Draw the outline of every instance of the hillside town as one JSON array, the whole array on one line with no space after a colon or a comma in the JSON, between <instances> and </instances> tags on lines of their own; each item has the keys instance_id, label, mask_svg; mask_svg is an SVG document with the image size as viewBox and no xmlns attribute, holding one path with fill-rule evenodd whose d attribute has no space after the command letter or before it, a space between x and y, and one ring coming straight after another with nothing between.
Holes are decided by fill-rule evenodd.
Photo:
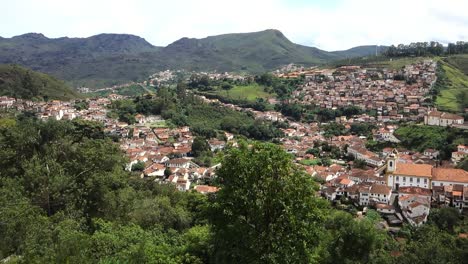
<instances>
[{"instance_id":1,"label":"hillside town","mask_svg":"<svg viewBox=\"0 0 468 264\"><path fill-rule=\"evenodd\" d=\"M453 167L468 156L468 146L459 145L449 161L440 162L438 149L426 149L422 153L401 148L384 148L380 153L366 149L366 143L370 140L377 142L399 143L400 139L393 135L400 125L394 121L406 120L423 121L425 125L464 128L463 117L433 109L425 105L425 96L435 81L435 62L428 60L408 67L400 71L390 70L378 71L351 66L341 67L333 71L314 69L305 73L306 83L293 92L294 102L304 104L313 103L325 108L335 108L350 105L354 105L366 110L377 110L377 118L366 114L349 117L337 117L334 123L342 125L348 129L354 124L365 123L375 125L371 138L359 135L326 136L319 122L308 123L292 121L277 111L259 111L196 95L208 104L216 104L236 111L249 112L257 119L273 122L285 122L288 127L281 129L285 136L277 140L286 152L294 156L294 160L311 176L321 182L320 195L329 200L335 202L374 208L383 215L389 224L397 225L405 221L415 226L425 223L432 207L451 206L461 211L468 209L468 172ZM40 119L72 120L77 118L103 123L105 132L120 139L120 146L128 158L127 170L132 171L136 167L141 166L140 176L161 183L173 184L181 191L194 190L204 194L218 191L210 183L216 176L216 168L222 165L202 166L194 162L192 152L194 137L189 127L168 127L161 116L135 115L136 123L131 125L110 117L108 107L113 100L120 100L126 96L111 94L104 98L86 99L88 105L86 109L77 110L75 106L79 101L62 101L36 102L0 96L0 108L33 112ZM210 150L215 153L220 152L227 147L236 145L236 136L225 131L223 139L208 139ZM171 71L152 76L152 83L162 81L173 77ZM399 75L412 79L411 83L393 79ZM227 78L228 75L214 75L209 78ZM357 168L353 163L364 162L364 167ZM329 160L329 164L315 162L319 159Z\"/></svg>"}]
</instances>

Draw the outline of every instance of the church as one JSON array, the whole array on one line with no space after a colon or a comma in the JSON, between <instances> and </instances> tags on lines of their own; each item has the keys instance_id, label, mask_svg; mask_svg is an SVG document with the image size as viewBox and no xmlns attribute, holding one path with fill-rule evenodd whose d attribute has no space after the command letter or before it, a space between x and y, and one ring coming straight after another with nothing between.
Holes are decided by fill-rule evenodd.
<instances>
[{"instance_id":1,"label":"church","mask_svg":"<svg viewBox=\"0 0 468 264\"><path fill-rule=\"evenodd\" d=\"M386 180L386 184L394 190L398 190L401 187L418 187L430 189L435 186L451 186L460 185L464 187L468 187L468 172L462 169L440 168L436 168L431 165L425 164L410 164L397 162L398 160L398 152L395 150L388 156L385 176Z\"/></svg>"}]
</instances>

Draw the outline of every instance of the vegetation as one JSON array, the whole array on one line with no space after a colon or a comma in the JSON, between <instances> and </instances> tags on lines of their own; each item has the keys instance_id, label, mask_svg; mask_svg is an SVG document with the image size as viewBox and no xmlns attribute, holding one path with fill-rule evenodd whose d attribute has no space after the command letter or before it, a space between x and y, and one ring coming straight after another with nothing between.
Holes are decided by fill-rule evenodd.
<instances>
[{"instance_id":1,"label":"vegetation","mask_svg":"<svg viewBox=\"0 0 468 264\"><path fill-rule=\"evenodd\" d=\"M87 96L92 97L103 97L108 96L108 95L113 93L125 96L132 96L130 97L144 95L149 93L153 93L157 90L150 86L144 87L140 85L135 84L112 90L105 90L96 92L88 93Z\"/></svg>"},{"instance_id":2,"label":"vegetation","mask_svg":"<svg viewBox=\"0 0 468 264\"><path fill-rule=\"evenodd\" d=\"M407 148L422 152L426 149L430 148L439 150L441 153L441 159L446 159L451 156L451 152L455 150L458 144L468 144L468 131L447 127L448 128L431 126L408 125L406 126L402 126L395 131L395 135L401 140L401 145Z\"/></svg>"},{"instance_id":3,"label":"vegetation","mask_svg":"<svg viewBox=\"0 0 468 264\"><path fill-rule=\"evenodd\" d=\"M456 112L463 112L464 108L468 107L468 76L458 68L448 62L453 61L449 59L439 60L439 68L437 73L438 79L434 88L435 89L434 93L437 95L435 103L440 110ZM456 61L457 66L463 65L463 63L468 64L468 57L464 57L463 61L460 56Z\"/></svg>"},{"instance_id":4,"label":"vegetation","mask_svg":"<svg viewBox=\"0 0 468 264\"><path fill-rule=\"evenodd\" d=\"M63 100L68 100L80 97L76 92L71 89L64 83L50 76L15 65L0 65L0 96L4 96L4 95L21 99L40 100L58 99Z\"/></svg>"},{"instance_id":5,"label":"vegetation","mask_svg":"<svg viewBox=\"0 0 468 264\"><path fill-rule=\"evenodd\" d=\"M251 114L240 112L223 107L217 104L211 104L205 103L200 99L192 94L187 94L181 83L175 90L167 87L158 89L157 97L149 96L138 97L132 100L121 100L113 101L110 107L112 110L111 115L118 117L120 121L126 122L131 124L135 122L135 115L139 113L147 115L162 115L163 118L178 126L182 126L189 125L194 133L199 136L206 138L215 138L221 130L243 135L249 138L260 140L269 140L279 137L283 134L273 123L254 119Z\"/></svg>"},{"instance_id":6,"label":"vegetation","mask_svg":"<svg viewBox=\"0 0 468 264\"><path fill-rule=\"evenodd\" d=\"M257 84L250 84L252 85L240 86L234 86L233 88L229 89L225 89L221 90L219 89L215 91L215 94L232 99L252 101L254 101L259 98L263 99L267 99L272 97L272 94L265 92L265 88L260 86Z\"/></svg>"},{"instance_id":7,"label":"vegetation","mask_svg":"<svg viewBox=\"0 0 468 264\"><path fill-rule=\"evenodd\" d=\"M192 192L178 192L173 185L163 185L137 177L124 170L126 161L117 144L105 136L101 125L84 120L62 121L49 120L45 122L22 116L15 118L0 119L0 214L0 258L19 263L414 263L463 263L467 256L468 244L466 239L457 238L457 233L468 231L466 220L457 211L441 209L430 215L428 224L418 229L405 229L398 235L406 237L407 243L397 245L392 237L374 227L375 217L359 219L349 213L331 208L326 200L315 196L317 184L291 161L290 157L278 145L254 143L250 146L241 142L239 149L230 149L222 158L222 166L217 173L220 190L216 195L206 196ZM399 251L401 256L391 257L390 251Z\"/></svg>"},{"instance_id":8,"label":"vegetation","mask_svg":"<svg viewBox=\"0 0 468 264\"><path fill-rule=\"evenodd\" d=\"M336 117L344 116L349 117L363 113L362 109L358 107L354 106L348 106L334 110L332 109L321 108L312 104L310 105L291 104L287 103L282 103L275 106L276 110L281 112L284 115L292 118L292 119L297 121L302 120L306 122L318 121L319 122L325 122L334 121Z\"/></svg>"}]
</instances>

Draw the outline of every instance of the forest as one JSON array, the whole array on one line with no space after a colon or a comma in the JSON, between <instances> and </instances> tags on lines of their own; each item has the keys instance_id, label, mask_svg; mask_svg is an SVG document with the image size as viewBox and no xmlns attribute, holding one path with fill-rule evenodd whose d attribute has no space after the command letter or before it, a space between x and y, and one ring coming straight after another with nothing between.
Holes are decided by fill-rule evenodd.
<instances>
[{"instance_id":1,"label":"forest","mask_svg":"<svg viewBox=\"0 0 468 264\"><path fill-rule=\"evenodd\" d=\"M316 196L318 184L299 167L292 162L291 157L278 146L271 143L240 143L238 148L228 149L222 160L223 166L217 171L219 192L207 196L193 192L179 192L171 185L161 185L149 180L139 178L124 170L126 160L118 145L105 134L100 124L82 120L64 121L42 121L24 115L6 116L0 119L0 249L0 258L6 263L413 263L465 263L468 258L468 239L457 235L468 232L468 221L451 208L431 210L428 224L418 229L406 226L396 235L377 228L374 217L357 218L351 213L335 209L325 200Z\"/></svg>"}]
</instances>

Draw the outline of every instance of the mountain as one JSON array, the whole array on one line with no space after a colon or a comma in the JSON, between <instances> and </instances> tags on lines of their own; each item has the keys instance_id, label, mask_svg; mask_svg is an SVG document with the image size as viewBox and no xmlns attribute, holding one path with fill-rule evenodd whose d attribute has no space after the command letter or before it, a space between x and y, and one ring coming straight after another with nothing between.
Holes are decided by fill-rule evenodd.
<instances>
[{"instance_id":1,"label":"mountain","mask_svg":"<svg viewBox=\"0 0 468 264\"><path fill-rule=\"evenodd\" d=\"M335 57L335 55L329 53L318 49L295 44L290 41L278 30L267 30L262 32L228 34L213 36L201 39L195 39L183 38L169 45L161 50L162 59L171 62L176 62L184 68L200 70L201 69L212 68L222 71L241 71L260 72L273 69L279 66L293 62L299 64L319 64L324 61Z\"/></svg>"},{"instance_id":2,"label":"mountain","mask_svg":"<svg viewBox=\"0 0 468 264\"><path fill-rule=\"evenodd\" d=\"M367 45L365 46L360 46L354 47L350 49L342 51L338 51L330 52L334 54L335 54L340 57L343 58L362 57L372 55L379 54L384 50L388 47L387 46Z\"/></svg>"},{"instance_id":3,"label":"mountain","mask_svg":"<svg viewBox=\"0 0 468 264\"><path fill-rule=\"evenodd\" d=\"M29 99L54 99L67 100L79 97L79 95L69 87L65 83L45 74L29 70L25 68L15 65L0 65L0 96L4 96L4 95L18 98Z\"/></svg>"},{"instance_id":4,"label":"mountain","mask_svg":"<svg viewBox=\"0 0 468 264\"><path fill-rule=\"evenodd\" d=\"M227 34L212 36L200 39L186 38L179 39L166 47L155 47L142 38L133 35L119 34L102 34L86 38L60 38L50 39L41 34L30 33L10 38L0 38L0 63L7 64L17 64L48 73L65 80L74 86L86 86L95 87L113 85L119 83L143 79L155 71L170 69L236 71L243 71L257 73L272 70L283 65L291 63L310 65L315 65L355 56L363 56L375 53L375 46L366 46L354 48L346 51L327 52L316 48L295 44L288 39L278 30L271 29L258 32Z\"/></svg>"}]
</instances>

